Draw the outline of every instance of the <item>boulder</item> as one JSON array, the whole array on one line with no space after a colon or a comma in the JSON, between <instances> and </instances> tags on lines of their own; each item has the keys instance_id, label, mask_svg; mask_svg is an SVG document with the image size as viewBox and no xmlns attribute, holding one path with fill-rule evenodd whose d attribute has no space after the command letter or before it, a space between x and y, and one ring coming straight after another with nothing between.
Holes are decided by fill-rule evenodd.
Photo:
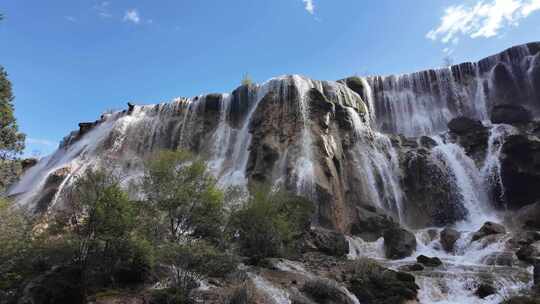
<instances>
[{"instance_id":1,"label":"boulder","mask_svg":"<svg viewBox=\"0 0 540 304\"><path fill-rule=\"evenodd\" d=\"M344 235L338 232L318 227L313 227L310 232L305 245L306 250L314 251L318 251L332 256L341 257L347 255L349 251L349 245Z\"/></svg>"},{"instance_id":2,"label":"boulder","mask_svg":"<svg viewBox=\"0 0 540 304\"><path fill-rule=\"evenodd\" d=\"M437 267L442 265L442 261L437 257L428 257L424 255L421 255L416 258L417 262L425 266L430 267Z\"/></svg>"},{"instance_id":3,"label":"boulder","mask_svg":"<svg viewBox=\"0 0 540 304\"><path fill-rule=\"evenodd\" d=\"M476 241L481 239L487 236L497 234L504 234L506 233L506 229L501 225L496 223L490 222L486 222L472 237L472 241Z\"/></svg>"},{"instance_id":4,"label":"boulder","mask_svg":"<svg viewBox=\"0 0 540 304\"><path fill-rule=\"evenodd\" d=\"M300 290L310 298L316 301L316 303L335 304L339 303L346 304L354 304L351 298L346 293L344 288L340 286L335 282L330 280L324 279L313 279L306 282Z\"/></svg>"},{"instance_id":5,"label":"boulder","mask_svg":"<svg viewBox=\"0 0 540 304\"><path fill-rule=\"evenodd\" d=\"M369 242L373 242L382 237L385 230L398 226L398 224L389 216L385 214L382 210L372 206L367 205L357 207L357 219L351 226L351 232L353 235L358 236L364 240Z\"/></svg>"},{"instance_id":6,"label":"boulder","mask_svg":"<svg viewBox=\"0 0 540 304\"><path fill-rule=\"evenodd\" d=\"M424 147L430 149L438 145L437 142L430 137L426 136L421 136L419 140L420 144Z\"/></svg>"},{"instance_id":7,"label":"boulder","mask_svg":"<svg viewBox=\"0 0 540 304\"><path fill-rule=\"evenodd\" d=\"M474 120L466 117L461 116L453 119L448 123L448 127L450 131L458 135L463 135L467 133L480 130L484 130L485 128L482 123L478 120Z\"/></svg>"},{"instance_id":8,"label":"boulder","mask_svg":"<svg viewBox=\"0 0 540 304\"><path fill-rule=\"evenodd\" d=\"M497 292L496 288L492 285L490 284L482 283L476 288L475 295L477 296L482 299L483 299L489 296L497 293Z\"/></svg>"},{"instance_id":9,"label":"boulder","mask_svg":"<svg viewBox=\"0 0 540 304\"><path fill-rule=\"evenodd\" d=\"M416 240L415 235L408 231L402 228L392 228L385 231L383 235L384 239L384 244L385 254L387 258L392 259L401 259L410 256L416 249L417 244Z\"/></svg>"},{"instance_id":10,"label":"boulder","mask_svg":"<svg viewBox=\"0 0 540 304\"><path fill-rule=\"evenodd\" d=\"M359 260L354 262L356 263L348 281L349 290L356 296L360 303L368 304L385 303L414 303L417 299L417 295L419 288L415 281L415 277L408 273L390 270L383 267L372 261L366 260Z\"/></svg>"},{"instance_id":11,"label":"boulder","mask_svg":"<svg viewBox=\"0 0 540 304\"><path fill-rule=\"evenodd\" d=\"M405 266L404 270L414 272L417 271L422 271L426 268L422 265L423 264L417 263L414 264Z\"/></svg>"},{"instance_id":12,"label":"boulder","mask_svg":"<svg viewBox=\"0 0 540 304\"><path fill-rule=\"evenodd\" d=\"M508 124L522 124L530 122L532 119L532 115L527 109L520 105L506 104L502 105L498 105L494 106L491 112L491 121L497 124L501 123Z\"/></svg>"},{"instance_id":13,"label":"boulder","mask_svg":"<svg viewBox=\"0 0 540 304\"><path fill-rule=\"evenodd\" d=\"M450 228L446 228L441 231L440 236L440 242L444 250L448 252L453 252L456 241L460 238L461 234L457 230Z\"/></svg>"}]
</instances>

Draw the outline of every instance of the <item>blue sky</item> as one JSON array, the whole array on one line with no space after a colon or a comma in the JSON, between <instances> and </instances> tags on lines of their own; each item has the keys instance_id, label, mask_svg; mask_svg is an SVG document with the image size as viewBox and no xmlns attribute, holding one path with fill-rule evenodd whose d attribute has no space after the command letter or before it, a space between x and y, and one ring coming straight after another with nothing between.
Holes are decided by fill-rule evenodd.
<instances>
[{"instance_id":1,"label":"blue sky","mask_svg":"<svg viewBox=\"0 0 540 304\"><path fill-rule=\"evenodd\" d=\"M6 68L14 85L16 112L21 129L29 136L27 154L52 152L58 141L81 122L95 120L104 110L124 108L127 101L150 103L166 101L178 96L190 96L213 92L229 92L237 86L246 71L258 83L278 75L296 73L319 79L332 80L355 74L388 74L410 72L441 65L446 54L450 54L454 62L476 60L514 45L540 39L540 0L423 0L407 1L385 0L370 1L366 0L113 0L106 1L88 0L2 0L0 10L6 17L0 24L0 64Z\"/></svg>"}]
</instances>

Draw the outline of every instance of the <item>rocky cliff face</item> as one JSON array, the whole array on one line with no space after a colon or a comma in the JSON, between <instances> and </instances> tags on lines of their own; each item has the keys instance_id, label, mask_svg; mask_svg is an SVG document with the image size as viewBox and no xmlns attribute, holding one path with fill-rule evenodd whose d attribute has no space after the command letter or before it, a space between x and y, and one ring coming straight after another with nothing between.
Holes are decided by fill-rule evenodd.
<instances>
[{"instance_id":1,"label":"rocky cliff face","mask_svg":"<svg viewBox=\"0 0 540 304\"><path fill-rule=\"evenodd\" d=\"M530 120L540 114L540 42L512 48L476 63L466 63L448 68L398 76L357 78L353 77L337 82L312 80L301 76L285 76L273 79L261 85L241 86L230 94L212 94L190 98L180 98L166 104L130 107L125 111L104 115L96 122L81 124L80 129L67 136L59 150L27 171L20 183L11 189L11 193L22 203L42 212L62 205L65 191L77 176L89 166L108 166L122 173L127 188L141 176L143 160L158 149L189 149L206 157L221 185L246 187L253 182L262 182L281 186L311 198L316 202L318 213L315 223L349 233L357 229L375 218L390 216L395 222L413 227L440 226L454 223L480 213L494 201L510 200L513 205L520 206L532 203L540 197L537 193L527 194L519 178L536 181L537 173L526 173L526 163L535 162L538 149L533 129L526 139L514 137L514 131L488 124L495 110L499 120L509 116ZM459 115L484 121L489 127L460 125L441 136L436 134L446 131L448 122ZM504 187L508 187L505 198L501 198ZM376 210L374 215L365 210Z\"/></svg>"}]
</instances>

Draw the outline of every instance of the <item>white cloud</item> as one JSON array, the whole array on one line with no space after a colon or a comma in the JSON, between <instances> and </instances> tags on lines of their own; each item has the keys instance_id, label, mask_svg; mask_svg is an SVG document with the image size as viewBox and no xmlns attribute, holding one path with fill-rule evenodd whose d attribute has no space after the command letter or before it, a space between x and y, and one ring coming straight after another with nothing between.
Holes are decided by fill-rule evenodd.
<instances>
[{"instance_id":1,"label":"white cloud","mask_svg":"<svg viewBox=\"0 0 540 304\"><path fill-rule=\"evenodd\" d=\"M104 18L108 18L112 17L112 15L109 10L110 6L110 2L106 1L104 1L95 5L94 8L97 12L100 17Z\"/></svg>"},{"instance_id":2,"label":"white cloud","mask_svg":"<svg viewBox=\"0 0 540 304\"><path fill-rule=\"evenodd\" d=\"M135 9L131 9L127 10L124 16L123 20L127 22L131 22L135 24L139 24L141 20L141 19L137 10Z\"/></svg>"},{"instance_id":3,"label":"white cloud","mask_svg":"<svg viewBox=\"0 0 540 304\"><path fill-rule=\"evenodd\" d=\"M30 138L26 138L26 143L29 144L45 146L50 147L57 147L58 145L58 143L45 139Z\"/></svg>"},{"instance_id":4,"label":"white cloud","mask_svg":"<svg viewBox=\"0 0 540 304\"><path fill-rule=\"evenodd\" d=\"M65 16L65 19L68 21L72 22L76 22L77 20L75 17L71 16Z\"/></svg>"},{"instance_id":5,"label":"white cloud","mask_svg":"<svg viewBox=\"0 0 540 304\"><path fill-rule=\"evenodd\" d=\"M488 38L498 36L503 28L510 26L517 26L520 20L526 18L532 13L540 9L540 0L490 0L488 1L479 1L475 6L463 5L455 5L446 8L440 24L437 28L432 30L427 33L426 37L432 40L439 40L444 43L450 43L457 44L460 36L467 36L471 38Z\"/></svg>"},{"instance_id":6,"label":"white cloud","mask_svg":"<svg viewBox=\"0 0 540 304\"><path fill-rule=\"evenodd\" d=\"M304 4L305 8L306 11L313 15L315 14L315 9L314 0L302 0Z\"/></svg>"}]
</instances>

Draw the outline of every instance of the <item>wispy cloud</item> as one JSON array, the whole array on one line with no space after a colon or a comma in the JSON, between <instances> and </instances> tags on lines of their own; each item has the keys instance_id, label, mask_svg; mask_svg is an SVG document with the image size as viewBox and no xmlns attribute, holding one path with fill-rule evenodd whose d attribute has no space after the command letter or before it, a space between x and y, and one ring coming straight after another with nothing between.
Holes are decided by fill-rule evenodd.
<instances>
[{"instance_id":1,"label":"wispy cloud","mask_svg":"<svg viewBox=\"0 0 540 304\"><path fill-rule=\"evenodd\" d=\"M315 13L315 7L314 0L302 0L304 4L305 10L312 15L316 14Z\"/></svg>"},{"instance_id":2,"label":"wispy cloud","mask_svg":"<svg viewBox=\"0 0 540 304\"><path fill-rule=\"evenodd\" d=\"M56 147L59 145L56 142L45 139L30 138L26 138L26 142L27 144L38 145L49 147Z\"/></svg>"},{"instance_id":3,"label":"wispy cloud","mask_svg":"<svg viewBox=\"0 0 540 304\"><path fill-rule=\"evenodd\" d=\"M94 10L96 10L99 16L103 18L108 18L112 17L112 14L110 12L110 2L108 1L102 1L94 6Z\"/></svg>"},{"instance_id":4,"label":"wispy cloud","mask_svg":"<svg viewBox=\"0 0 540 304\"><path fill-rule=\"evenodd\" d=\"M65 16L65 19L68 21L72 22L76 22L77 20L75 17L71 16Z\"/></svg>"},{"instance_id":5,"label":"wispy cloud","mask_svg":"<svg viewBox=\"0 0 540 304\"><path fill-rule=\"evenodd\" d=\"M467 36L471 38L488 38L498 36L505 27L518 25L520 20L526 18L532 13L540 9L540 0L491 0L487 1L480 1L473 5L456 5L447 7L438 27L428 32L426 37L432 40L444 43L450 43L457 44L461 36Z\"/></svg>"},{"instance_id":6,"label":"wispy cloud","mask_svg":"<svg viewBox=\"0 0 540 304\"><path fill-rule=\"evenodd\" d=\"M135 24L139 24L141 21L140 15L136 9L130 9L126 11L126 12L123 19L126 22L131 22Z\"/></svg>"}]
</instances>

